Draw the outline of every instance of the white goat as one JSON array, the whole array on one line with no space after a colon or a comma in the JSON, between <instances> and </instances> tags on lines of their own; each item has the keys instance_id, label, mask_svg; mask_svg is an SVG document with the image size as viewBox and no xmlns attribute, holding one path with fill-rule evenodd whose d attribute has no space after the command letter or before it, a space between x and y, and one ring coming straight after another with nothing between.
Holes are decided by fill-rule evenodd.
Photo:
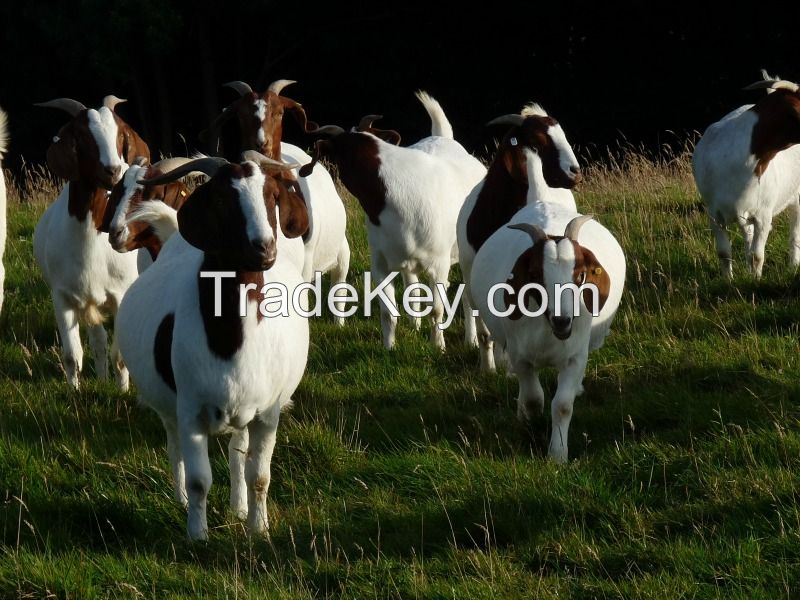
<instances>
[{"instance_id":1,"label":"white goat","mask_svg":"<svg viewBox=\"0 0 800 600\"><path fill-rule=\"evenodd\" d=\"M475 257L471 277L473 297L494 342L506 352L511 368L519 379L518 416L523 422L544 408L544 394L537 372L544 367L554 367L559 370L557 390L551 406L552 430L548 456L559 462L566 462L568 455L567 435L575 397L583 391L582 383L589 352L602 344L621 299L625 277L625 259L623 251L611 233L588 215L580 215L556 202L539 202L520 211L508 226L498 230L487 239ZM531 187L546 188L538 154L528 151L528 159ZM481 352L487 355L491 352L491 339L481 337ZM573 284L578 287L556 292L559 284ZM596 317L591 316L595 306L599 309ZM503 286L504 294L498 294L498 285ZM596 285L597 295L590 287L585 284Z\"/></svg>"},{"instance_id":2,"label":"white goat","mask_svg":"<svg viewBox=\"0 0 800 600\"><path fill-rule=\"evenodd\" d=\"M85 321L89 327L89 338L98 377L104 381L108 376L107 335L102 323L105 313L115 314L125 292L138 274L135 254L121 255L112 249L107 234L98 232L108 199L108 192L121 178L128 166L136 156L150 157L146 143L113 111L120 99L108 95L99 109L88 109L80 103L69 99L55 100L41 105L66 110L73 119L59 131L48 151L48 165L56 174L69 180L56 201L48 207L37 224L33 238L34 255L51 290L57 324L62 346L64 367L68 383L77 389L82 366L83 352L79 330L79 320ZM122 390L128 388L128 372L115 351L116 382Z\"/></svg>"},{"instance_id":3,"label":"white goat","mask_svg":"<svg viewBox=\"0 0 800 600\"><path fill-rule=\"evenodd\" d=\"M707 209L723 277L732 278L732 250L726 227L735 221L743 232L748 267L757 279L762 275L767 239L772 227L773 218L786 208L790 208L790 264L794 267L800 266L800 146L795 145L800 141L800 92L796 83L776 79L768 79L751 85L744 89L767 89L769 93L754 104L741 106L707 128L694 150L692 163L696 184Z\"/></svg>"},{"instance_id":4,"label":"white goat","mask_svg":"<svg viewBox=\"0 0 800 600\"><path fill-rule=\"evenodd\" d=\"M7 196L5 179L1 163L0 166L0 311L2 311L4 296L5 268L3 262L5 250L7 234ZM1 108L0 110L0 164L7 153L9 141L7 115Z\"/></svg>"},{"instance_id":5,"label":"white goat","mask_svg":"<svg viewBox=\"0 0 800 600\"><path fill-rule=\"evenodd\" d=\"M246 521L251 532L265 532L268 526L266 501L270 478L270 465L281 407L287 407L304 371L309 343L308 322L288 307L288 316L262 318L257 310L260 297L254 297L266 284L281 283L290 291L302 282L300 270L279 253L276 228L280 227L289 238L302 235L304 229L295 226L305 221L303 203L286 202L285 192L263 169L283 169L291 167L259 155L258 161L246 160L238 164L219 158L200 158L162 176L146 180L151 186L173 181L195 169L210 175L210 180L197 188L177 212L180 235L173 235L165 242L157 259L128 290L117 315L117 340L142 400L159 414L166 430L176 496L181 503L188 503L187 535L194 540L207 538L206 498L212 481L208 452L208 435L234 432L228 449L231 474L231 508ZM148 211L158 219L173 209L160 202L145 202L133 218L148 218ZM213 279L202 272L234 272L234 277ZM240 306L246 305L246 317L240 316Z\"/></svg>"},{"instance_id":6,"label":"white goat","mask_svg":"<svg viewBox=\"0 0 800 600\"><path fill-rule=\"evenodd\" d=\"M439 103L424 92L418 92L417 96L430 116L432 123L432 135L409 147L400 147L384 141L383 137L399 142L398 134L373 129L345 131L335 126L322 127L316 131L332 137L317 142L314 161L300 170L300 176L309 175L320 156L327 154L336 162L342 182L358 200L365 212L373 282L379 282L394 272L400 271L407 285L417 283L419 274L427 274L432 282L447 288L450 265L457 261L456 218L465 198L486 173L485 167L452 138L452 128ZM394 298L394 284L391 280L384 288L390 306L381 300L381 319L384 347L394 347L397 309ZM443 320L445 299L437 287L433 297L431 342L439 349L445 349L444 333L438 326Z\"/></svg>"}]
</instances>

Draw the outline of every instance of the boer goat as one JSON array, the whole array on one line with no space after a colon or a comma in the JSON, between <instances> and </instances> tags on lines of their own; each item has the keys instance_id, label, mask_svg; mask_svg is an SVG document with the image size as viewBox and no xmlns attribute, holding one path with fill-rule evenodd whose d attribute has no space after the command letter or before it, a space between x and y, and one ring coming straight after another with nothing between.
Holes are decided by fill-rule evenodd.
<instances>
[{"instance_id":1,"label":"boer goat","mask_svg":"<svg viewBox=\"0 0 800 600\"><path fill-rule=\"evenodd\" d=\"M626 263L623 251L612 234L589 215L580 215L558 202L537 202L527 206L513 217L510 225L499 229L488 238L475 256L471 277L471 284L477 306L494 343L506 354L511 369L520 380L516 415L525 422L544 408L544 393L537 374L541 368L550 367L558 368L558 386L551 406L552 424L549 456L559 462L566 462L568 455L567 436L575 397L583 391L582 383L589 352L602 345L622 297ZM531 176L531 181L546 186L538 155L529 151L530 171L538 169L540 176ZM490 353L489 338L481 336L481 352ZM559 285L576 285L559 292Z\"/></svg>"},{"instance_id":2,"label":"boer goat","mask_svg":"<svg viewBox=\"0 0 800 600\"><path fill-rule=\"evenodd\" d=\"M315 272L326 273L331 272L332 285L345 282L349 268L350 249L346 236L346 214L344 205L327 170L319 168L309 177L298 180L296 170L276 174L276 179L287 188L288 192L302 198L308 208L309 228L303 239L305 246L305 257L303 271L304 280L311 281ZM284 87L295 82L290 80L274 81L264 93L254 92L246 82L235 81L224 84L239 93L241 97L227 107L211 126L210 131L218 131L224 123L235 116L239 125L241 145L236 154L240 151L255 150L275 160L305 164L311 162L311 157L298 147L282 141L282 120L286 111L291 111L305 132L317 130L317 124L307 120L305 111L299 103L280 94ZM341 326L344 322L343 317L335 317L335 322ZM339 310L343 310L345 305L338 303Z\"/></svg>"},{"instance_id":3,"label":"boer goat","mask_svg":"<svg viewBox=\"0 0 800 600\"><path fill-rule=\"evenodd\" d=\"M4 299L4 292L5 270L3 263L3 259L5 251L7 231L7 199L5 179L1 163L0 166L0 310L1 312ZM7 120L7 114L0 108L0 163L6 154L8 149L9 140Z\"/></svg>"},{"instance_id":4,"label":"boer goat","mask_svg":"<svg viewBox=\"0 0 800 600\"><path fill-rule=\"evenodd\" d=\"M54 173L69 181L54 203L48 207L36 226L33 237L34 255L50 288L63 352L63 363L68 383L78 388L83 355L78 322L84 320L89 328L89 340L98 377L104 381L108 376L107 335L102 323L105 313L115 314L127 288L137 276L136 256L119 254L112 249L107 234L99 232L110 190L122 178L129 163L139 156L149 159L149 149L136 132L115 113L115 106L123 100L107 95L100 109L88 109L77 101L63 98L37 105L65 110L73 118L58 132L47 152L47 164ZM115 351L116 381L123 390L128 384L127 370Z\"/></svg>"},{"instance_id":5,"label":"boer goat","mask_svg":"<svg viewBox=\"0 0 800 600\"><path fill-rule=\"evenodd\" d=\"M156 410L164 424L177 501L188 504L188 537L193 540L207 539L206 500L212 481L208 452L208 436L233 431L229 449L231 477L231 507L238 516L246 518L251 532L265 532L268 526L266 500L270 479L270 465L281 408L288 406L305 369L309 343L308 321L287 307L287 316L265 317L257 310L265 284L279 283L291 290L302 282L300 270L280 254L277 244L278 229L292 239L305 232L306 206L293 198L267 173L294 167L261 156L233 164L221 158L199 158L163 175L140 181L148 185L168 184L193 171L205 172L211 179L196 188L176 214L179 234L169 237L156 260L127 291L116 318L117 342L144 404ZM246 316L239 314L246 305Z\"/></svg>"},{"instance_id":6,"label":"boer goat","mask_svg":"<svg viewBox=\"0 0 800 600\"><path fill-rule=\"evenodd\" d=\"M770 92L752 105L741 106L707 128L694 150L692 162L695 181L707 209L723 277L730 279L732 275L732 250L726 227L736 221L744 234L747 266L756 278L761 278L764 263L766 242L772 227L773 218L786 208L790 208L790 264L796 268L800 263L800 145L800 92L797 83L776 79L766 79L747 86L746 90L765 89Z\"/></svg>"},{"instance_id":7,"label":"boer goat","mask_svg":"<svg viewBox=\"0 0 800 600\"><path fill-rule=\"evenodd\" d=\"M452 128L439 103L424 92L418 92L417 96L432 120L432 135L409 147L395 146L400 137L394 132L382 132L369 126L347 132L336 126L325 126L317 131L331 137L316 142L314 161L300 170L300 176L308 175L321 156L329 156L337 165L342 182L357 199L365 212L373 281L379 282L399 270L407 284L417 283L419 273L426 273L433 282L447 288L450 266L457 260L456 235L456 218L465 198L486 173L486 168L452 138ZM381 320L384 347L394 347L397 309L394 298L394 284L391 280L384 288L391 307L381 301ZM444 351L445 343L441 327L445 299L438 286L433 298L431 342Z\"/></svg>"},{"instance_id":8,"label":"boer goat","mask_svg":"<svg viewBox=\"0 0 800 600\"><path fill-rule=\"evenodd\" d=\"M580 180L579 164L560 124L537 104L529 104L518 114L505 115L490 121L488 125L503 125L510 127L501 141L484 180L471 192L458 215L457 230L459 261L465 284L463 301L465 309L465 342L475 347L478 343L476 326L486 336L485 327L472 314L473 299L470 286L470 275L475 254L490 235L506 224L518 210L525 205L528 184L525 149L534 149L540 158L546 184L552 189L549 195L550 201L559 202L572 211L577 211L571 190Z\"/></svg>"}]
</instances>

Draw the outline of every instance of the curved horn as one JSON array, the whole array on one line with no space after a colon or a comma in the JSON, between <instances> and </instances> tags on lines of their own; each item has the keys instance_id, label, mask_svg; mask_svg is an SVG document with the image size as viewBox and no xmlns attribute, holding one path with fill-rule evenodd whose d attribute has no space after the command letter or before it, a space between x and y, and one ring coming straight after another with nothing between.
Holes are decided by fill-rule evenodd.
<instances>
[{"instance_id":1,"label":"curved horn","mask_svg":"<svg viewBox=\"0 0 800 600\"><path fill-rule=\"evenodd\" d=\"M376 121L381 119L384 117L381 115L365 115L360 121L357 129L361 130L371 128L372 124Z\"/></svg>"},{"instance_id":2,"label":"curved horn","mask_svg":"<svg viewBox=\"0 0 800 600\"><path fill-rule=\"evenodd\" d=\"M172 157L168 158L165 158L152 165L152 169L157 169L165 173L170 172L192 161L193 159L185 157ZM203 156L203 158L209 158L204 156Z\"/></svg>"},{"instance_id":3,"label":"curved horn","mask_svg":"<svg viewBox=\"0 0 800 600\"><path fill-rule=\"evenodd\" d=\"M499 125L503 125L520 126L524 121L524 117L521 115L512 113L498 117L488 122L487 126Z\"/></svg>"},{"instance_id":4,"label":"curved horn","mask_svg":"<svg viewBox=\"0 0 800 600\"><path fill-rule=\"evenodd\" d=\"M327 135L334 137L343 133L346 133L344 129L338 126L334 125L324 125L326 126L319 127L311 133Z\"/></svg>"},{"instance_id":5,"label":"curved horn","mask_svg":"<svg viewBox=\"0 0 800 600\"><path fill-rule=\"evenodd\" d=\"M253 93L251 86L244 82L236 80L237 81L231 81L224 84L223 83L223 87L228 87L235 90L241 96L248 94Z\"/></svg>"},{"instance_id":6,"label":"curved horn","mask_svg":"<svg viewBox=\"0 0 800 600\"><path fill-rule=\"evenodd\" d=\"M287 163L272 159L256 151L249 150L243 152L241 156L241 161L251 161L256 163L263 167L274 168L284 170L289 170L297 168L301 166L299 163Z\"/></svg>"},{"instance_id":7,"label":"curved horn","mask_svg":"<svg viewBox=\"0 0 800 600\"><path fill-rule=\"evenodd\" d=\"M103 106L107 108L113 112L117 104L127 102L127 99L121 99L113 95L106 95L103 100Z\"/></svg>"},{"instance_id":8,"label":"curved horn","mask_svg":"<svg viewBox=\"0 0 800 600\"><path fill-rule=\"evenodd\" d=\"M60 109L63 110L74 117L80 112L87 109L85 105L75 100L68 98L59 98L50 101L33 104L36 106Z\"/></svg>"},{"instance_id":9,"label":"curved horn","mask_svg":"<svg viewBox=\"0 0 800 600\"><path fill-rule=\"evenodd\" d=\"M194 171L213 177L222 166L229 164L224 158L214 157L207 157L189 161L183 165L163 175L149 179L139 180L136 183L147 185L157 185L174 181L189 174Z\"/></svg>"},{"instance_id":10,"label":"curved horn","mask_svg":"<svg viewBox=\"0 0 800 600\"><path fill-rule=\"evenodd\" d=\"M563 236L573 241L577 242L577 238L581 228L584 224L593 218L593 214L586 214L588 215L583 215L573 218L567 225Z\"/></svg>"},{"instance_id":11,"label":"curved horn","mask_svg":"<svg viewBox=\"0 0 800 600\"><path fill-rule=\"evenodd\" d=\"M527 233L531 238L534 245L539 241L547 239L547 234L541 227L535 224L525 223L507 225L507 228L521 231Z\"/></svg>"},{"instance_id":12,"label":"curved horn","mask_svg":"<svg viewBox=\"0 0 800 600\"><path fill-rule=\"evenodd\" d=\"M267 92L272 92L276 94L276 95L280 95L281 91L286 87L292 84L297 83L295 80L281 79L275 81L271 83L267 89Z\"/></svg>"},{"instance_id":13,"label":"curved horn","mask_svg":"<svg viewBox=\"0 0 800 600\"><path fill-rule=\"evenodd\" d=\"M748 91L762 89L776 90L777 89L786 89L793 92L800 90L800 86L793 82L785 80L760 80L743 88L743 90Z\"/></svg>"}]
</instances>

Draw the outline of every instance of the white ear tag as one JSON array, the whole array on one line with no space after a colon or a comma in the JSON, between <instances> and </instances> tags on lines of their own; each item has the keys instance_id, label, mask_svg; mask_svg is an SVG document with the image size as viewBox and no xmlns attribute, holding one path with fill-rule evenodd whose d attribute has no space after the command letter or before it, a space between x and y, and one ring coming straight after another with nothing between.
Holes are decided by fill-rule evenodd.
<instances>
[{"instance_id":1,"label":"white ear tag","mask_svg":"<svg viewBox=\"0 0 800 600\"><path fill-rule=\"evenodd\" d=\"M58 136L53 136L52 140L55 144L56 143L60 141L60 137Z\"/></svg>"},{"instance_id":2,"label":"white ear tag","mask_svg":"<svg viewBox=\"0 0 800 600\"><path fill-rule=\"evenodd\" d=\"M517 146L518 144L517 138L516 137L512 137L511 139L510 137L510 144L513 146Z\"/></svg>"}]
</instances>

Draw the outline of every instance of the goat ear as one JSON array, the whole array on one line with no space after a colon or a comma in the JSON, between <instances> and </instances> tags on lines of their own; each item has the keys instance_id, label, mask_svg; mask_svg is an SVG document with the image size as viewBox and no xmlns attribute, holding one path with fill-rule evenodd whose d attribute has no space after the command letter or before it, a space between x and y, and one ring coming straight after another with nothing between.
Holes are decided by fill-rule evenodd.
<instances>
[{"instance_id":1,"label":"goat ear","mask_svg":"<svg viewBox=\"0 0 800 600\"><path fill-rule=\"evenodd\" d=\"M304 165L298 170L299 176L304 177L311 175L315 166L323 156L327 156L332 149L332 143L328 140L317 140L314 147L314 151L311 162Z\"/></svg>"},{"instance_id":2,"label":"goat ear","mask_svg":"<svg viewBox=\"0 0 800 600\"><path fill-rule=\"evenodd\" d=\"M599 294L598 303L599 309L602 310L609 296L611 283L610 278L607 272L599 262L594 254L589 250L583 247L584 263L587 272L585 283L590 283L596 286ZM583 295L584 303L589 310L593 309L593 292L588 289L583 289Z\"/></svg>"},{"instance_id":3,"label":"goat ear","mask_svg":"<svg viewBox=\"0 0 800 600\"><path fill-rule=\"evenodd\" d=\"M124 124L123 141L123 149L122 153L123 159L129 165L133 163L137 157L145 157L149 163L150 157L149 147L144 141L133 129Z\"/></svg>"},{"instance_id":4,"label":"goat ear","mask_svg":"<svg viewBox=\"0 0 800 600\"><path fill-rule=\"evenodd\" d=\"M291 111L294 117L298 123L305 132L313 132L319 128L318 124L312 121L308 120L304 109L300 103L282 96L279 98L283 106L285 111Z\"/></svg>"},{"instance_id":5,"label":"goat ear","mask_svg":"<svg viewBox=\"0 0 800 600\"><path fill-rule=\"evenodd\" d=\"M177 215L180 234L188 243L202 251L212 253L219 252L221 248L220 233L217 220L212 217L209 209L212 202L209 191L205 186L199 186L180 208Z\"/></svg>"},{"instance_id":6,"label":"goat ear","mask_svg":"<svg viewBox=\"0 0 800 600\"><path fill-rule=\"evenodd\" d=\"M295 238L303 235L308 231L309 225L309 218L307 208L303 199L295 192L289 191L283 181L279 181L278 184L279 191L277 204L279 209L279 220L281 229L287 238Z\"/></svg>"},{"instance_id":7,"label":"goat ear","mask_svg":"<svg viewBox=\"0 0 800 600\"><path fill-rule=\"evenodd\" d=\"M53 137L53 142L49 147L46 154L46 159L49 169L58 177L69 180L75 180L79 179L78 162L75 138L74 138L72 125L71 123L61 128L57 136Z\"/></svg>"},{"instance_id":8,"label":"goat ear","mask_svg":"<svg viewBox=\"0 0 800 600\"><path fill-rule=\"evenodd\" d=\"M519 307L519 294L522 287L531 283L537 283L544 286L544 281L542 269L542 244L527 249L515 262L510 277L505 281L515 290L513 295L504 289L504 299L507 307L515 303L515 309L508 317L512 320L518 320L524 315ZM534 299L540 307L543 300L538 290L530 289L525 296L526 301Z\"/></svg>"}]
</instances>

